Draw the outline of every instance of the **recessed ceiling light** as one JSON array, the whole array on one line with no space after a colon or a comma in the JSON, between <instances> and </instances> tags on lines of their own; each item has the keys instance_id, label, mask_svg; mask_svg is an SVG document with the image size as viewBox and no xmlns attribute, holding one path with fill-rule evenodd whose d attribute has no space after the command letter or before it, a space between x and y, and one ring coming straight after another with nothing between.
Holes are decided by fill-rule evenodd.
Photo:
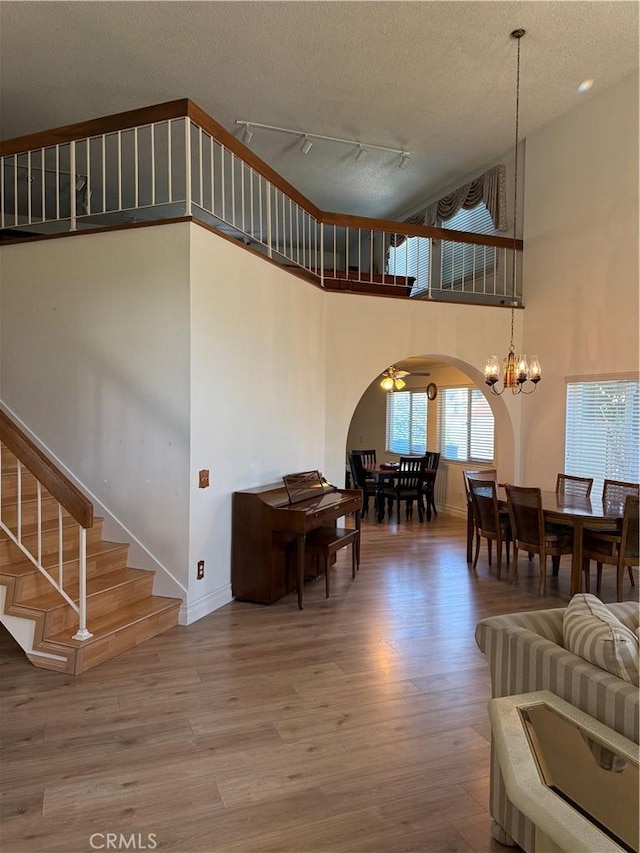
<instances>
[{"instance_id":1,"label":"recessed ceiling light","mask_svg":"<svg viewBox=\"0 0 640 853\"><path fill-rule=\"evenodd\" d=\"M594 79L584 79L577 88L578 93L583 93L589 91L592 87L594 83Z\"/></svg>"}]
</instances>

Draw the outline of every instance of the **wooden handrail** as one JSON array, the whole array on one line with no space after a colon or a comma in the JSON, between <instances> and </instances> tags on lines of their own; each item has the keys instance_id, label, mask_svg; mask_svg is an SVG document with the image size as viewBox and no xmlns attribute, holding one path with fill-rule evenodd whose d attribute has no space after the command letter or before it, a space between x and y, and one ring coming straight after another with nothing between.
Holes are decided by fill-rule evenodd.
<instances>
[{"instance_id":1,"label":"wooden handrail","mask_svg":"<svg viewBox=\"0 0 640 853\"><path fill-rule=\"evenodd\" d=\"M0 142L0 156L5 156L23 153L34 149L68 143L72 141L113 132L147 124L183 117L188 114L188 99L180 99L161 104L111 115L27 135Z\"/></svg>"},{"instance_id":2,"label":"wooden handrail","mask_svg":"<svg viewBox=\"0 0 640 853\"><path fill-rule=\"evenodd\" d=\"M323 215L321 210L276 172L237 138L214 120L202 109L192 102L188 101L188 115L192 120L239 157L248 165L258 172L286 195L302 207L316 219L320 219Z\"/></svg>"},{"instance_id":3,"label":"wooden handrail","mask_svg":"<svg viewBox=\"0 0 640 853\"><path fill-rule=\"evenodd\" d=\"M226 147L314 216L320 218L320 210L231 133L213 119L196 104L188 99L179 99L161 104L102 117L0 142L0 157L23 153L31 150L69 143L74 140L83 139L173 119L188 117Z\"/></svg>"},{"instance_id":4,"label":"wooden handrail","mask_svg":"<svg viewBox=\"0 0 640 853\"><path fill-rule=\"evenodd\" d=\"M0 156L7 156L87 138L157 122L188 117L195 123L323 224L446 240L523 251L523 241L501 236L487 235L426 226L412 225L394 220L378 219L331 212L321 210L282 177L230 132L212 118L194 102L185 98L143 108L102 117L0 142Z\"/></svg>"},{"instance_id":5,"label":"wooden handrail","mask_svg":"<svg viewBox=\"0 0 640 853\"><path fill-rule=\"evenodd\" d=\"M491 235L487 235L471 232L465 232L425 225L421 226L393 220L377 219L322 211L320 215L322 222L326 225L333 225L421 237L428 237L462 243L471 243L509 249L523 250L523 240Z\"/></svg>"},{"instance_id":6,"label":"wooden handrail","mask_svg":"<svg viewBox=\"0 0 640 853\"><path fill-rule=\"evenodd\" d=\"M86 529L93 527L93 505L79 490L18 427L4 412L0 409L0 439L5 445L82 527Z\"/></svg>"}]
</instances>

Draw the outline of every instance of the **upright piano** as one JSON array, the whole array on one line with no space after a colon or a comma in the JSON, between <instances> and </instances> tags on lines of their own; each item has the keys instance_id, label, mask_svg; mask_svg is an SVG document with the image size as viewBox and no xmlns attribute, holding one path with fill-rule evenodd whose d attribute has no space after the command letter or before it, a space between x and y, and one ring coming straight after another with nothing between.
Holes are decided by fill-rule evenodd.
<instances>
[{"instance_id":1,"label":"upright piano","mask_svg":"<svg viewBox=\"0 0 640 853\"><path fill-rule=\"evenodd\" d=\"M232 593L237 599L260 603L272 603L297 587L299 603L305 575L305 539L307 534L315 528L332 525L339 517L354 514L356 529L360 528L362 494L360 490L340 489L328 483L316 472L303 472L295 475L285 475L282 481L235 492L232 502ZM318 481L308 475L317 474Z\"/></svg>"}]
</instances>

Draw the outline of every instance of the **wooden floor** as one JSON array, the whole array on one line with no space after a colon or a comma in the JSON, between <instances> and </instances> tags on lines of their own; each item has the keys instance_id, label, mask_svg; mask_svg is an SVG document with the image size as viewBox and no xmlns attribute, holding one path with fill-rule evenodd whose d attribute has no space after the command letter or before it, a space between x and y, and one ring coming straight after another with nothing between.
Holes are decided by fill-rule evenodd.
<instances>
[{"instance_id":1,"label":"wooden floor","mask_svg":"<svg viewBox=\"0 0 640 853\"><path fill-rule=\"evenodd\" d=\"M323 579L306 586L304 611L298 612L294 593L271 607L234 602L187 628L178 627L76 678L33 668L7 634L2 631L2 853L81 853L106 847L107 833L114 833L119 849L149 849L210 853L306 851L379 853L505 850L491 840L487 813L490 732L485 705L490 694L486 662L473 641L476 622L487 615L565 605L568 600L568 561L563 558L559 579L550 579L546 599L537 596L537 557L530 566L522 556L518 585L498 580L487 565L484 543L476 574L465 563L464 522L441 515L430 523L364 522L361 571L352 582L349 549L341 551L332 578L332 598L325 600ZM615 600L613 577L609 570L601 598Z\"/></svg>"}]
</instances>

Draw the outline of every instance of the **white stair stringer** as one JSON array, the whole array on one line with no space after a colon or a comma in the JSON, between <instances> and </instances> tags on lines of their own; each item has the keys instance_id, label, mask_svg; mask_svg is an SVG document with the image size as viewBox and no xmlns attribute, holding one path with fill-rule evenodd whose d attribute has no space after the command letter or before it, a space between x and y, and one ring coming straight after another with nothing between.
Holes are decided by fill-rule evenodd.
<instances>
[{"instance_id":1,"label":"white stair stringer","mask_svg":"<svg viewBox=\"0 0 640 853\"><path fill-rule=\"evenodd\" d=\"M0 583L0 622L12 636L30 659L39 658L44 658L59 662L65 666L67 662L67 657L47 653L34 649L34 643L36 622L30 618L12 615L5 613L5 603L7 588Z\"/></svg>"}]
</instances>

